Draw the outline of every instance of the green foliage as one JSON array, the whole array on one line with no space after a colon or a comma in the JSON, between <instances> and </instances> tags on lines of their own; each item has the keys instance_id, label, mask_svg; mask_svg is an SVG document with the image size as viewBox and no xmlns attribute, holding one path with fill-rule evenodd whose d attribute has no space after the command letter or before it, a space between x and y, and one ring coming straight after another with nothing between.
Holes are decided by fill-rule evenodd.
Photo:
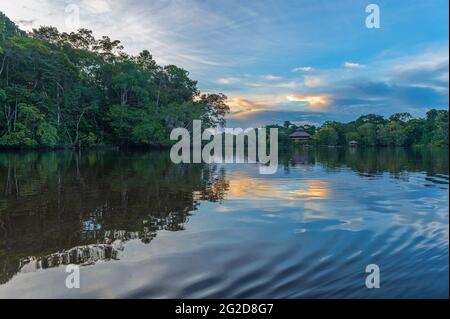
<instances>
[{"instance_id":1,"label":"green foliage","mask_svg":"<svg viewBox=\"0 0 450 319\"><path fill-rule=\"evenodd\" d=\"M388 120L381 116L373 114L365 115L360 117L356 120L348 123L341 123L333 121L326 121L317 131L314 126L301 127L313 136L313 141L306 141L309 145L313 144L322 145L348 145L349 142L355 140L360 146L412 146L416 145L448 147L449 131L449 123L448 110L437 110L433 109L428 111L426 119L414 118L408 113L397 113L390 116ZM273 125L267 127L277 127L279 130L279 139L281 144L290 145L289 135L295 131L298 127L287 120L283 126Z\"/></svg>"},{"instance_id":2,"label":"green foliage","mask_svg":"<svg viewBox=\"0 0 450 319\"><path fill-rule=\"evenodd\" d=\"M89 132L87 138L86 136L86 140L88 144L88 145L92 145L96 144L97 140L97 138L95 134L91 132Z\"/></svg>"},{"instance_id":3,"label":"green foliage","mask_svg":"<svg viewBox=\"0 0 450 319\"><path fill-rule=\"evenodd\" d=\"M170 141L166 132L165 128L160 121L150 118L140 124L133 129L133 137L137 143L152 145L157 145L166 146L170 145Z\"/></svg>"},{"instance_id":4,"label":"green foliage","mask_svg":"<svg viewBox=\"0 0 450 319\"><path fill-rule=\"evenodd\" d=\"M42 145L49 147L53 147L57 145L58 141L58 134L57 129L48 123L44 122L38 127L37 132L39 139L39 143Z\"/></svg>"},{"instance_id":5,"label":"green foliage","mask_svg":"<svg viewBox=\"0 0 450 319\"><path fill-rule=\"evenodd\" d=\"M325 145L337 145L339 136L337 132L334 128L330 127L325 127L320 129L319 129L315 136L315 138L318 144Z\"/></svg>"},{"instance_id":6,"label":"green foliage","mask_svg":"<svg viewBox=\"0 0 450 319\"><path fill-rule=\"evenodd\" d=\"M100 144L110 144L132 146L170 146L170 130L175 127L191 128L193 119L202 119L205 125L211 126L224 125L224 117L229 111L224 94L200 94L196 86L197 82L189 78L189 72L174 65L162 66L157 65L149 51L145 50L135 56L126 55L120 41L104 36L97 40L90 30L84 29L69 33L60 33L55 27L41 27L26 35L0 12L0 108L3 112L0 122L0 146L11 147L43 146L48 147L64 146L79 147Z\"/></svg>"},{"instance_id":7,"label":"green foliage","mask_svg":"<svg viewBox=\"0 0 450 319\"><path fill-rule=\"evenodd\" d=\"M1 12L0 13L0 47L1 49L1 44L8 38L17 34L24 34L24 32L19 29L16 25Z\"/></svg>"},{"instance_id":8,"label":"green foliage","mask_svg":"<svg viewBox=\"0 0 450 319\"><path fill-rule=\"evenodd\" d=\"M19 131L6 134L1 137L0 138L0 145L11 146L9 147L32 146L37 146L38 144L34 139L30 138L25 130L19 130Z\"/></svg>"},{"instance_id":9,"label":"green foliage","mask_svg":"<svg viewBox=\"0 0 450 319\"><path fill-rule=\"evenodd\" d=\"M378 145L389 146L404 146L406 139L402 125L397 121L392 121L387 124L378 126L377 138L378 140Z\"/></svg>"},{"instance_id":10,"label":"green foliage","mask_svg":"<svg viewBox=\"0 0 450 319\"><path fill-rule=\"evenodd\" d=\"M360 142L360 137L358 133L356 132L349 132L345 134L345 142L348 143L352 141Z\"/></svg>"},{"instance_id":11,"label":"green foliage","mask_svg":"<svg viewBox=\"0 0 450 319\"><path fill-rule=\"evenodd\" d=\"M374 114L367 114L369 115L364 115L360 117L355 121L357 126L360 126L367 123L374 124L384 124L386 121L383 116L378 115Z\"/></svg>"},{"instance_id":12,"label":"green foliage","mask_svg":"<svg viewBox=\"0 0 450 319\"><path fill-rule=\"evenodd\" d=\"M357 128L357 131L360 136L361 141L364 145L371 146L375 146L377 142L377 136L376 129L377 131L377 126L371 122L366 122Z\"/></svg>"},{"instance_id":13,"label":"green foliage","mask_svg":"<svg viewBox=\"0 0 450 319\"><path fill-rule=\"evenodd\" d=\"M437 110L433 109L427 112L427 118L424 126L425 134L425 139L433 145L440 146L444 146L448 147L449 129L449 119L448 110Z\"/></svg>"}]
</instances>

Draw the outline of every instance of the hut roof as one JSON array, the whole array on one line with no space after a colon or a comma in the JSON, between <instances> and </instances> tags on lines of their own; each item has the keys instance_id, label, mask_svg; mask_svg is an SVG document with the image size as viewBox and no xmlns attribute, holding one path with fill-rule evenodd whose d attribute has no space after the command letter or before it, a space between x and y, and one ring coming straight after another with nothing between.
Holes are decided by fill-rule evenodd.
<instances>
[{"instance_id":1,"label":"hut roof","mask_svg":"<svg viewBox=\"0 0 450 319\"><path fill-rule=\"evenodd\" d=\"M291 137L301 137L310 138L311 136L310 134L302 130L298 130L288 136Z\"/></svg>"},{"instance_id":2,"label":"hut roof","mask_svg":"<svg viewBox=\"0 0 450 319\"><path fill-rule=\"evenodd\" d=\"M357 144L357 141L353 140L348 143L350 144Z\"/></svg>"}]
</instances>

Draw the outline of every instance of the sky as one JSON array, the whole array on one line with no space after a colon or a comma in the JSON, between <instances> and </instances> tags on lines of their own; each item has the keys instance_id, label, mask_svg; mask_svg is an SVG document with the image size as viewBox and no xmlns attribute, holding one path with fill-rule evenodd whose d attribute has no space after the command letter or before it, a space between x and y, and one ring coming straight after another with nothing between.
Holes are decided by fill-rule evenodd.
<instances>
[{"instance_id":1,"label":"sky","mask_svg":"<svg viewBox=\"0 0 450 319\"><path fill-rule=\"evenodd\" d=\"M397 112L409 112L414 116L423 116L431 108L448 109L449 61L448 0L392 0L388 1L332 0L115 0L0 0L0 10L26 31L44 25L56 26L60 31L74 31L80 27L91 29L96 36L106 35L121 40L127 52L134 55L147 48L160 65L174 64L188 70L202 92L227 94L231 112L227 119L227 127L252 127L287 121L319 125L327 120L350 121L363 114L374 113L388 116ZM365 22L367 17L366 6L371 3L377 4L380 9L380 28L367 28Z\"/></svg>"}]
</instances>

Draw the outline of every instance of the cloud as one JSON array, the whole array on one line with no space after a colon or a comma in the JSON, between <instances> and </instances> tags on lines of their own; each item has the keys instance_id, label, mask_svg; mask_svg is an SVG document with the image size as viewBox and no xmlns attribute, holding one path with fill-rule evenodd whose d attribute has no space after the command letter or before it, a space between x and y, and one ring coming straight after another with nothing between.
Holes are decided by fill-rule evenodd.
<instances>
[{"instance_id":1,"label":"cloud","mask_svg":"<svg viewBox=\"0 0 450 319\"><path fill-rule=\"evenodd\" d=\"M283 77L272 75L266 75L262 77L265 78L263 79L270 81L275 81L283 79L281 78Z\"/></svg>"},{"instance_id":2,"label":"cloud","mask_svg":"<svg viewBox=\"0 0 450 319\"><path fill-rule=\"evenodd\" d=\"M216 83L226 85L232 84L236 83L240 81L240 79L235 77L229 77L225 78L220 78L215 81Z\"/></svg>"},{"instance_id":3,"label":"cloud","mask_svg":"<svg viewBox=\"0 0 450 319\"><path fill-rule=\"evenodd\" d=\"M291 70L291 71L295 73L300 72L310 72L314 71L314 68L309 66L304 66L306 67L296 67Z\"/></svg>"},{"instance_id":4,"label":"cloud","mask_svg":"<svg viewBox=\"0 0 450 319\"><path fill-rule=\"evenodd\" d=\"M266 84L260 83L251 82L247 82L246 85L253 88L259 88L266 87Z\"/></svg>"},{"instance_id":5,"label":"cloud","mask_svg":"<svg viewBox=\"0 0 450 319\"><path fill-rule=\"evenodd\" d=\"M441 93L448 93L449 75L449 62L448 47L446 48L436 48L432 51L423 52L423 53L400 60L393 60L387 62L391 68L390 80L402 85L420 88L429 88Z\"/></svg>"},{"instance_id":6,"label":"cloud","mask_svg":"<svg viewBox=\"0 0 450 319\"><path fill-rule=\"evenodd\" d=\"M100 14L109 12L111 11L111 7L109 2L105 0L83 0L81 3L82 7L86 8L91 12L96 14Z\"/></svg>"},{"instance_id":7,"label":"cloud","mask_svg":"<svg viewBox=\"0 0 450 319\"><path fill-rule=\"evenodd\" d=\"M228 99L228 103L231 111L230 118L241 118L250 116L255 113L273 110L288 111L311 111L315 112L320 111L325 111L325 108L331 101L328 95L311 95L295 93L285 95L270 95L248 96L236 96Z\"/></svg>"},{"instance_id":8,"label":"cloud","mask_svg":"<svg viewBox=\"0 0 450 319\"><path fill-rule=\"evenodd\" d=\"M330 103L330 100L328 96L322 95L310 95L294 94L290 94L286 97L288 101L305 102L307 102L310 107L314 110L321 110Z\"/></svg>"},{"instance_id":9,"label":"cloud","mask_svg":"<svg viewBox=\"0 0 450 319\"><path fill-rule=\"evenodd\" d=\"M253 82L250 95L245 89L239 92L230 92L229 97L240 97L233 101L232 113L230 118L253 118L256 113L265 113L269 111L298 112L321 112L326 117L354 118L363 114L376 113L387 116L396 112L407 111L416 116L424 116L421 112L432 107L441 108L448 106L448 60L445 48L431 56L419 52L413 55L402 56L394 59L385 56L381 59L375 59L365 65L364 73L346 72L341 68L333 69L321 69L320 75L309 76L303 76L303 83L293 78L289 81L270 83L248 81L248 85Z\"/></svg>"},{"instance_id":10,"label":"cloud","mask_svg":"<svg viewBox=\"0 0 450 319\"><path fill-rule=\"evenodd\" d=\"M345 68L351 69L355 69L363 67L364 65L357 63L349 62L345 62L344 65Z\"/></svg>"},{"instance_id":11,"label":"cloud","mask_svg":"<svg viewBox=\"0 0 450 319\"><path fill-rule=\"evenodd\" d=\"M307 87L312 88L323 86L325 85L325 81L322 77L314 76L305 76L304 78L304 82Z\"/></svg>"},{"instance_id":12,"label":"cloud","mask_svg":"<svg viewBox=\"0 0 450 319\"><path fill-rule=\"evenodd\" d=\"M303 86L303 83L295 80L290 81L273 84L270 86L278 90L279 89L287 89L291 90L299 88Z\"/></svg>"},{"instance_id":13,"label":"cloud","mask_svg":"<svg viewBox=\"0 0 450 319\"><path fill-rule=\"evenodd\" d=\"M80 10L80 26L92 30L96 38L105 35L121 40L128 54L136 54L147 48L159 64L174 64L189 70L194 78L199 80L206 78L211 82L211 76L217 76L216 72L221 67L253 62L258 57L255 53L271 43L260 38L261 32L258 25L259 14L239 3L220 5L222 10L218 10L217 6L197 0L173 0L169 1L155 0L150 1L128 0L117 1L107 0L29 0L11 1L1 0L1 10L14 21L19 22L19 26L27 30L44 25L52 25L65 32L75 31L73 27L66 25L67 16L66 7L69 4L77 5Z\"/></svg>"},{"instance_id":14,"label":"cloud","mask_svg":"<svg viewBox=\"0 0 450 319\"><path fill-rule=\"evenodd\" d=\"M28 20L24 19L22 20L14 21L18 24L24 26L31 26L35 23L36 19L32 19Z\"/></svg>"},{"instance_id":15,"label":"cloud","mask_svg":"<svg viewBox=\"0 0 450 319\"><path fill-rule=\"evenodd\" d=\"M244 117L236 117L227 119L227 127L260 127L276 123L281 124L288 119L292 123L300 123L304 124L317 125L327 120L341 120L349 121L354 119L353 115L344 114L344 115L321 112L299 111L273 110L265 110L257 112L251 113Z\"/></svg>"},{"instance_id":16,"label":"cloud","mask_svg":"<svg viewBox=\"0 0 450 319\"><path fill-rule=\"evenodd\" d=\"M374 113L387 116L397 112L409 112L414 116L423 116L429 108L448 108L448 63L447 46L441 48L434 48L424 52L420 51L403 55L384 56L380 58L376 57L364 65L364 72L347 72L341 68L327 69L323 67L317 75L304 75L302 83L294 77L288 78L284 81L271 83L267 82L250 82L251 74L239 92L225 92L231 97L239 97L234 103L234 111L228 119L245 119L248 123L252 119L259 123L268 122L277 123L278 118L271 118L269 111L275 111L280 115L285 115L284 120L291 119L290 112L293 116L298 112L323 113L322 119L336 118L340 120L351 120L363 114Z\"/></svg>"},{"instance_id":17,"label":"cloud","mask_svg":"<svg viewBox=\"0 0 450 319\"><path fill-rule=\"evenodd\" d=\"M230 107L231 117L240 117L247 116L251 113L260 111L266 108L272 103L269 101L264 101L252 100L247 98L239 97L236 97L229 99L228 104Z\"/></svg>"}]
</instances>

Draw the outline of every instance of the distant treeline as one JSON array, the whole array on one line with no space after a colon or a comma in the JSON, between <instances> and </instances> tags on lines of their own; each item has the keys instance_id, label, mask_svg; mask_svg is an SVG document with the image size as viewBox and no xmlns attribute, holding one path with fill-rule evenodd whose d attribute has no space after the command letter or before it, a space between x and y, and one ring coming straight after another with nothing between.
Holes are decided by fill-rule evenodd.
<instances>
[{"instance_id":1,"label":"distant treeline","mask_svg":"<svg viewBox=\"0 0 450 319\"><path fill-rule=\"evenodd\" d=\"M364 115L355 120L348 123L342 123L334 121L328 121L318 128L314 126L298 126L286 121L283 126L275 125L267 126L270 127L277 127L279 130L279 139L281 143L290 144L289 135L300 128L312 135L313 139L308 141L303 141L299 143L323 145L346 145L351 141L356 141L358 145L369 146L433 146L448 147L449 137L449 119L448 110L440 110L432 109L426 113L426 118L414 118L407 112L394 114L387 119L382 116L373 114Z\"/></svg>"},{"instance_id":2,"label":"distant treeline","mask_svg":"<svg viewBox=\"0 0 450 319\"><path fill-rule=\"evenodd\" d=\"M27 147L79 147L97 145L155 146L162 147L170 145L170 130L175 127L190 128L193 119L201 119L206 128L224 124L224 117L229 111L224 94L200 94L196 81L190 79L187 71L174 65L158 66L147 49L136 56L125 54L119 40L112 40L105 35L100 39L94 38L91 30L83 29L69 33L60 33L55 27L41 27L26 34L0 11L0 147L18 148Z\"/></svg>"}]
</instances>

